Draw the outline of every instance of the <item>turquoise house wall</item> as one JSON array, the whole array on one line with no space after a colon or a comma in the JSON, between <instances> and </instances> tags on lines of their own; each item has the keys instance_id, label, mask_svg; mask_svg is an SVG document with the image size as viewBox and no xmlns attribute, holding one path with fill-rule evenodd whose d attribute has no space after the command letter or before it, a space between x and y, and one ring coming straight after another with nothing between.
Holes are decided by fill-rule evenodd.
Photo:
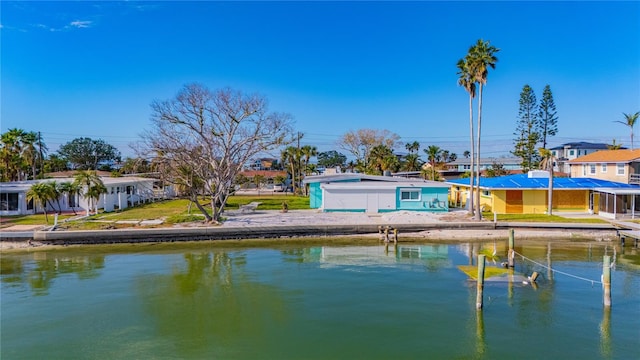
<instances>
[{"instance_id":1,"label":"turquoise house wall","mask_svg":"<svg viewBox=\"0 0 640 360\"><path fill-rule=\"evenodd\" d=\"M310 183L309 185L310 203L310 208L315 209L319 209L322 205L322 188L321 190L319 181L314 183Z\"/></svg>"},{"instance_id":2,"label":"turquoise house wall","mask_svg":"<svg viewBox=\"0 0 640 360\"><path fill-rule=\"evenodd\" d=\"M420 201L411 200L413 201L401 200L401 195L400 195L402 188L398 188L396 191L396 209L399 210L424 211L441 212L440 211L444 212L448 211L448 188L436 188L431 187L427 188L421 188Z\"/></svg>"}]
</instances>

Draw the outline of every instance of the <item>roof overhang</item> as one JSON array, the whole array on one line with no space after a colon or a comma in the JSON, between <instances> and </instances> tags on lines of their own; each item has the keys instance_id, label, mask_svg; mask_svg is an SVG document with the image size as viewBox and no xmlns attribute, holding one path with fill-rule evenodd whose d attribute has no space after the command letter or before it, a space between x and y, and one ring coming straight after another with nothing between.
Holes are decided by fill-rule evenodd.
<instances>
[{"instance_id":1,"label":"roof overhang","mask_svg":"<svg viewBox=\"0 0 640 360\"><path fill-rule=\"evenodd\" d=\"M640 195L640 188L595 188L594 191L611 194L618 195Z\"/></svg>"}]
</instances>

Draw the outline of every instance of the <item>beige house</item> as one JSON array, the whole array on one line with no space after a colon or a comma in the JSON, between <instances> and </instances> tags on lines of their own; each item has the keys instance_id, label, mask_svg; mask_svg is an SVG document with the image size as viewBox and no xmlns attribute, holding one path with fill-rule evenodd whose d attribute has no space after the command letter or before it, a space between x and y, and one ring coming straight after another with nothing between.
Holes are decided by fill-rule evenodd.
<instances>
[{"instance_id":1,"label":"beige house","mask_svg":"<svg viewBox=\"0 0 640 360\"><path fill-rule=\"evenodd\" d=\"M630 184L640 184L640 149L630 150L603 150L588 154L569 161L570 169L570 176L573 178L584 178L586 177Z\"/></svg>"}]
</instances>

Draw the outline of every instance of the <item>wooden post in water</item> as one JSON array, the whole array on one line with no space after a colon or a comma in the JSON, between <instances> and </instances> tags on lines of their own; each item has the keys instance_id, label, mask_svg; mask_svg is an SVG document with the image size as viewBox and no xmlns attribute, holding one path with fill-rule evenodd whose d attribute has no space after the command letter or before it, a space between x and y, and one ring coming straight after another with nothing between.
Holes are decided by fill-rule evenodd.
<instances>
[{"instance_id":1,"label":"wooden post in water","mask_svg":"<svg viewBox=\"0 0 640 360\"><path fill-rule=\"evenodd\" d=\"M480 254L482 255L478 255L478 271L477 288L477 292L476 307L479 311L483 306L483 289L484 283L485 265L485 261L486 255Z\"/></svg>"},{"instance_id":2,"label":"wooden post in water","mask_svg":"<svg viewBox=\"0 0 640 360\"><path fill-rule=\"evenodd\" d=\"M611 307L611 273L610 269L611 261L611 257L606 254L603 258L603 272L602 276L603 294L603 303L605 307Z\"/></svg>"},{"instance_id":3,"label":"wooden post in water","mask_svg":"<svg viewBox=\"0 0 640 360\"><path fill-rule=\"evenodd\" d=\"M508 267L514 268L514 261L515 255L514 251L515 243L514 233L514 229L510 229L509 235L508 252Z\"/></svg>"},{"instance_id":4,"label":"wooden post in water","mask_svg":"<svg viewBox=\"0 0 640 360\"><path fill-rule=\"evenodd\" d=\"M383 230L382 226L378 226L379 236L380 237L380 241L384 241L384 237Z\"/></svg>"},{"instance_id":5,"label":"wooden post in water","mask_svg":"<svg viewBox=\"0 0 640 360\"><path fill-rule=\"evenodd\" d=\"M394 239L394 243L397 244L398 240L398 229L396 228L393 229Z\"/></svg>"},{"instance_id":6,"label":"wooden post in water","mask_svg":"<svg viewBox=\"0 0 640 360\"><path fill-rule=\"evenodd\" d=\"M612 351L611 338L611 308L606 306L603 310L603 318L600 324L600 345L601 353L604 358L611 358Z\"/></svg>"},{"instance_id":7,"label":"wooden post in water","mask_svg":"<svg viewBox=\"0 0 640 360\"><path fill-rule=\"evenodd\" d=\"M385 240L384 240L387 244L389 241L389 233L390 227L388 226L386 226L384 230L384 232Z\"/></svg>"}]
</instances>

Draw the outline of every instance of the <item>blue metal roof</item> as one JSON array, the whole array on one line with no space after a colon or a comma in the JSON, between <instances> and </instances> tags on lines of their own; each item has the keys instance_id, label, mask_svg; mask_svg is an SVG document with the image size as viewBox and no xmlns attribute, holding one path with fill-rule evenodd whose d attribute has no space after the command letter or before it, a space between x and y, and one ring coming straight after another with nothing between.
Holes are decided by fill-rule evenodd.
<instances>
[{"instance_id":1,"label":"blue metal roof","mask_svg":"<svg viewBox=\"0 0 640 360\"><path fill-rule=\"evenodd\" d=\"M527 174L517 174L513 175L489 178L480 178L480 187L487 189L544 189L548 188L548 178L529 178ZM591 178L579 178L553 177L553 189L571 189L575 190L581 189L609 188L628 189L638 189L640 187L636 185ZM469 186L470 179L466 178L451 180L446 182L452 185L458 185Z\"/></svg>"}]
</instances>

